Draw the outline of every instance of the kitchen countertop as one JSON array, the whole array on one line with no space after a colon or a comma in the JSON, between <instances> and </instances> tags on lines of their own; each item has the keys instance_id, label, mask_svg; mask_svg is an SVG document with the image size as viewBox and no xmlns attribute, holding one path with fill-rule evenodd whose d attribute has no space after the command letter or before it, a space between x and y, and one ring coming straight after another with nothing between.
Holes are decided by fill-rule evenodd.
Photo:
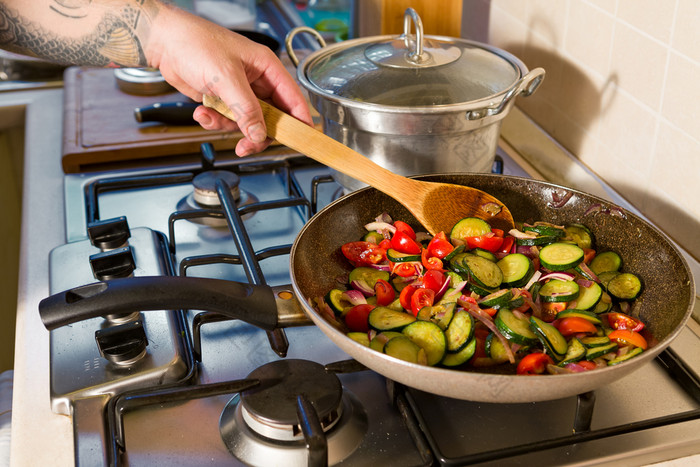
<instances>
[{"instance_id":1,"label":"kitchen countertop","mask_svg":"<svg viewBox=\"0 0 700 467\"><path fill-rule=\"evenodd\" d=\"M13 108L19 119L25 117L25 177L23 201L18 301L16 331L11 458L11 465L21 467L32 465L74 466L71 418L51 413L49 392L49 334L41 322L37 311L39 301L49 295L47 262L51 249L66 242L63 226L63 175L61 167L61 145L63 93L62 89L0 93L0 109ZM601 189L594 177L584 172L579 174L588 191L599 194ZM700 455L655 465L681 466L699 465Z\"/></svg>"}]
</instances>

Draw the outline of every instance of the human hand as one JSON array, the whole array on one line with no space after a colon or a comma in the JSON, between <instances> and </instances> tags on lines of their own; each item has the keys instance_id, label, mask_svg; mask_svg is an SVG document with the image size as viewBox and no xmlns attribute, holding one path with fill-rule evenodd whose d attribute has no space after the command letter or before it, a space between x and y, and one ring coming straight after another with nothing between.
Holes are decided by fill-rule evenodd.
<instances>
[{"instance_id":1,"label":"human hand","mask_svg":"<svg viewBox=\"0 0 700 467\"><path fill-rule=\"evenodd\" d=\"M214 130L241 130L245 137L236 144L236 155L243 156L260 152L270 144L271 139L267 138L264 120L257 98L262 99L311 126L312 120L307 103L299 87L275 54L269 48L182 10L164 5L153 22L145 53L150 66L158 68L165 79L179 91L200 103L204 94L218 97L230 107L237 116L235 123L212 109L201 106L195 110L193 117L203 128Z\"/></svg>"}]
</instances>

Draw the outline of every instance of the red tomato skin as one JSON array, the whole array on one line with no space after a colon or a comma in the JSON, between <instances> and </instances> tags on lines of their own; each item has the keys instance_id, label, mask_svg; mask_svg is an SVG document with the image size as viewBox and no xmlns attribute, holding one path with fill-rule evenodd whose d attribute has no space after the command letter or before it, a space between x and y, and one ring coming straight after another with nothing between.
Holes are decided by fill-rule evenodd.
<instances>
[{"instance_id":1,"label":"red tomato skin","mask_svg":"<svg viewBox=\"0 0 700 467\"><path fill-rule=\"evenodd\" d=\"M511 236L506 236L508 237L504 237L503 242L501 246L498 250L497 252L502 254L506 254L510 253L513 246L515 242L515 238Z\"/></svg>"},{"instance_id":2,"label":"red tomato skin","mask_svg":"<svg viewBox=\"0 0 700 467\"><path fill-rule=\"evenodd\" d=\"M377 305L382 306L386 306L390 304L395 300L396 292L389 282L388 282L383 279L378 279L376 283L374 288L377 299Z\"/></svg>"},{"instance_id":3,"label":"red tomato skin","mask_svg":"<svg viewBox=\"0 0 700 467\"><path fill-rule=\"evenodd\" d=\"M398 220L393 224L397 231L400 231L406 233L411 239L415 240L416 236L415 232L411 226L405 222Z\"/></svg>"},{"instance_id":4,"label":"red tomato skin","mask_svg":"<svg viewBox=\"0 0 700 467\"><path fill-rule=\"evenodd\" d=\"M423 279L423 287L433 290L435 293L439 292L443 285L446 279L444 274L440 270L434 269L430 269L424 274Z\"/></svg>"},{"instance_id":5,"label":"red tomato skin","mask_svg":"<svg viewBox=\"0 0 700 467\"><path fill-rule=\"evenodd\" d=\"M556 321L556 325L555 325L561 334L566 337L577 334L584 333L595 333L597 329L594 324L584 318L576 317L568 317Z\"/></svg>"},{"instance_id":6,"label":"red tomato skin","mask_svg":"<svg viewBox=\"0 0 700 467\"><path fill-rule=\"evenodd\" d=\"M647 350L648 344L646 340L642 335L637 332L625 329L619 329L611 332L608 337L611 341L615 341L621 344L626 345L631 345L642 348L643 350Z\"/></svg>"},{"instance_id":7,"label":"red tomato skin","mask_svg":"<svg viewBox=\"0 0 700 467\"><path fill-rule=\"evenodd\" d=\"M341 248L343 254L353 265L358 266L374 264L378 264L386 260L386 251L377 245L370 242L362 241L345 243Z\"/></svg>"},{"instance_id":8,"label":"red tomato skin","mask_svg":"<svg viewBox=\"0 0 700 467\"><path fill-rule=\"evenodd\" d=\"M421 254L421 246L413 239L409 235L404 232L396 230L398 231L392 236L391 242L392 248L400 252L410 254Z\"/></svg>"},{"instance_id":9,"label":"red tomato skin","mask_svg":"<svg viewBox=\"0 0 700 467\"><path fill-rule=\"evenodd\" d=\"M392 263L392 273L393 273L401 277L408 277L417 275L416 268L410 261L405 263Z\"/></svg>"},{"instance_id":10,"label":"red tomato skin","mask_svg":"<svg viewBox=\"0 0 700 467\"><path fill-rule=\"evenodd\" d=\"M375 305L365 304L361 304L353 307L346 313L345 318L346 325L350 331L363 332L368 332L369 330L368 316L371 310L375 308Z\"/></svg>"},{"instance_id":11,"label":"red tomato skin","mask_svg":"<svg viewBox=\"0 0 700 467\"><path fill-rule=\"evenodd\" d=\"M427 249L423 249L421 255L421 261L424 267L429 270L443 270L443 264L442 260L436 257L429 255L429 251Z\"/></svg>"},{"instance_id":12,"label":"red tomato skin","mask_svg":"<svg viewBox=\"0 0 700 467\"><path fill-rule=\"evenodd\" d=\"M439 232L429 243L427 249L430 256L440 258L438 259L443 259L454 250L454 246L450 243L446 236L445 232Z\"/></svg>"},{"instance_id":13,"label":"red tomato skin","mask_svg":"<svg viewBox=\"0 0 700 467\"><path fill-rule=\"evenodd\" d=\"M527 354L518 364L516 371L518 375L532 375L541 374L545 372L547 364L553 364L552 360L548 355L538 352Z\"/></svg>"},{"instance_id":14,"label":"red tomato skin","mask_svg":"<svg viewBox=\"0 0 700 467\"><path fill-rule=\"evenodd\" d=\"M607 314L608 322L611 328L616 329L626 329L637 332L641 331L644 327L644 323L641 321L631 316L627 315L623 313L616 312L612 312Z\"/></svg>"},{"instance_id":15,"label":"red tomato skin","mask_svg":"<svg viewBox=\"0 0 700 467\"><path fill-rule=\"evenodd\" d=\"M411 309L411 300L412 296L419 287L415 285L407 285L401 292L399 297L400 303L405 310L410 311Z\"/></svg>"},{"instance_id":16,"label":"red tomato skin","mask_svg":"<svg viewBox=\"0 0 700 467\"><path fill-rule=\"evenodd\" d=\"M416 317L421 308L427 306L432 306L434 302L435 293L433 290L425 288L418 288L413 294L411 298L411 311Z\"/></svg>"},{"instance_id":17,"label":"red tomato skin","mask_svg":"<svg viewBox=\"0 0 700 467\"><path fill-rule=\"evenodd\" d=\"M387 250L391 248L391 241L388 239L383 239L378 245L379 247L385 249L383 250Z\"/></svg>"},{"instance_id":18,"label":"red tomato skin","mask_svg":"<svg viewBox=\"0 0 700 467\"><path fill-rule=\"evenodd\" d=\"M470 237L466 238L467 247L471 249L479 248L496 253L502 245L505 238L496 236L493 232L479 236L475 237Z\"/></svg>"}]
</instances>

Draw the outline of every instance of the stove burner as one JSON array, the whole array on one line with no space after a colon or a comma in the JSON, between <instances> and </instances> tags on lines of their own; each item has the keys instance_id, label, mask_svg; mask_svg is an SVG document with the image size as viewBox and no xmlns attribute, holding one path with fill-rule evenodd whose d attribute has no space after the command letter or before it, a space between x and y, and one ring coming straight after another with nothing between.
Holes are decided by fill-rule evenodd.
<instances>
[{"instance_id":1,"label":"stove burner","mask_svg":"<svg viewBox=\"0 0 700 467\"><path fill-rule=\"evenodd\" d=\"M238 202L240 198L240 177L233 173L228 171L218 170L209 170L201 173L193 178L194 193L194 200L202 206L211 207L220 206L220 202L216 188L216 180L224 180L230 187L234 199Z\"/></svg>"},{"instance_id":2,"label":"stove burner","mask_svg":"<svg viewBox=\"0 0 700 467\"><path fill-rule=\"evenodd\" d=\"M240 177L232 172L221 170L210 170L201 173L193 178L192 184L194 189L193 192L178 202L177 207L177 211L191 211L199 209L216 208L220 207L221 203L216 190L216 180L224 180L231 188L231 192L235 201L237 206L245 206L259 201L254 195L244 190L239 189ZM195 218L189 218L192 222L213 227L225 227L227 224L225 218L211 217L199 217ZM242 219L247 219L253 215L252 213L242 216Z\"/></svg>"},{"instance_id":3,"label":"stove burner","mask_svg":"<svg viewBox=\"0 0 700 467\"><path fill-rule=\"evenodd\" d=\"M367 429L367 415L357 399L348 390L344 391L339 379L335 374L326 371L322 365L309 361L292 359L275 361L262 366L250 373L247 378L261 380L261 385L235 396L227 405L220 418L220 431L222 439L234 456L249 465L307 465L309 455L297 413L297 395L303 395L314 408L327 439L329 464L340 462L354 451L360 443Z\"/></svg>"}]
</instances>

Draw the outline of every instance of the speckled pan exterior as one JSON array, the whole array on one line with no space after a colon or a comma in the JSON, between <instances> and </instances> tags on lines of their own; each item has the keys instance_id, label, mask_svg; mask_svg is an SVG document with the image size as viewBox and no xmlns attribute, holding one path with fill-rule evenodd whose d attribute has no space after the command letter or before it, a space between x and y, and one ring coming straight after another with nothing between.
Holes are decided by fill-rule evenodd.
<instances>
[{"instance_id":1,"label":"speckled pan exterior","mask_svg":"<svg viewBox=\"0 0 700 467\"><path fill-rule=\"evenodd\" d=\"M600 198L554 184L517 177L477 174L442 174L420 177L427 180L468 185L493 194L507 205L517 221L545 220L556 224L579 223L587 225L594 233L598 251L615 250L623 259L623 269L641 276L644 288L636 312L657 340L642 355L619 365L585 373L560 375L522 376L428 367L405 362L374 351L350 339L327 322L312 308L313 298L325 295L334 285L336 278L351 268L339 250L343 243L356 240L364 233L363 225L385 211L395 219L411 221L412 217L400 204L375 189L367 188L352 193L327 206L304 227L293 247L291 257L293 287L306 312L321 330L349 355L373 370L401 383L425 391L453 398L485 402L516 403L558 399L589 391L612 382L648 363L676 337L691 314L695 293L694 281L687 264L673 244L658 229L639 217ZM571 193L571 197L562 207L555 207L554 200ZM590 207L599 204L602 212L586 214Z\"/></svg>"}]
</instances>

